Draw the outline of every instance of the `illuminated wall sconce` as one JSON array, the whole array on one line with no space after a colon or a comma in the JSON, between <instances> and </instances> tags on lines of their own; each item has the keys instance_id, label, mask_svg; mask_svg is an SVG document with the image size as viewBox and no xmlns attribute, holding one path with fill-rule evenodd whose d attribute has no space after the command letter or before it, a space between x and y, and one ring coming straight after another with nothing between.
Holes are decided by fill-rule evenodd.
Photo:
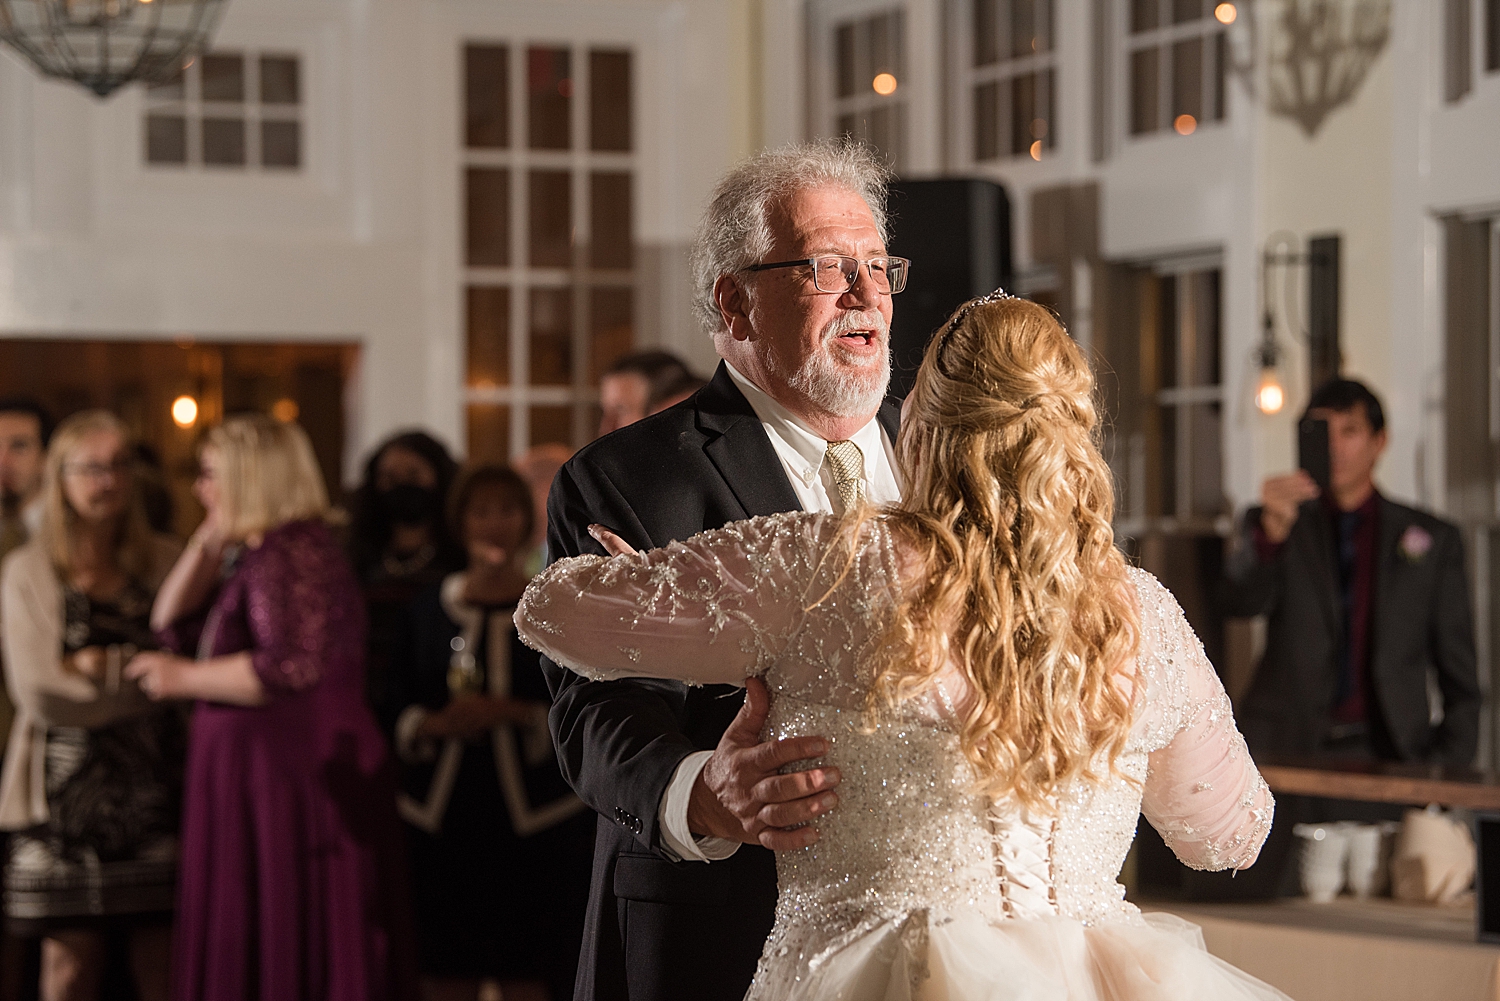
<instances>
[{"instance_id":1,"label":"illuminated wall sconce","mask_svg":"<svg viewBox=\"0 0 1500 1001\"><path fill-rule=\"evenodd\" d=\"M198 418L199 406L195 398L189 395L181 395L174 400L171 405L171 415L174 422L178 427L186 429L194 426Z\"/></svg>"},{"instance_id":2,"label":"illuminated wall sconce","mask_svg":"<svg viewBox=\"0 0 1500 1001\"><path fill-rule=\"evenodd\" d=\"M872 89L881 96L889 96L895 93L898 87L898 79L890 72L881 72L874 77L872 83Z\"/></svg>"},{"instance_id":3,"label":"illuminated wall sconce","mask_svg":"<svg viewBox=\"0 0 1500 1001\"><path fill-rule=\"evenodd\" d=\"M1268 416L1280 413L1286 402L1285 386L1280 371L1281 350L1275 340L1269 314L1267 314L1264 339L1257 349L1260 371L1254 398L1257 409Z\"/></svg>"}]
</instances>

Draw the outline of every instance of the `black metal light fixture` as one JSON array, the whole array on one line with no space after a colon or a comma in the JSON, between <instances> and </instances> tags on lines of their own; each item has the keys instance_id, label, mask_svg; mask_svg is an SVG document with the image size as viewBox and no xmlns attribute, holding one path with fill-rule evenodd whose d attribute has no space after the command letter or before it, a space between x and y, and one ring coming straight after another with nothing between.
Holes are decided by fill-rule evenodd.
<instances>
[{"instance_id":1,"label":"black metal light fixture","mask_svg":"<svg viewBox=\"0 0 1500 1001\"><path fill-rule=\"evenodd\" d=\"M1277 325L1273 297L1273 268L1287 269L1302 263L1303 257L1295 252L1295 239L1290 233L1277 233L1268 239L1261 258L1262 338L1253 351L1259 371L1254 394L1254 404L1261 413L1271 416L1280 413L1285 406L1289 395L1288 383L1283 365L1285 354L1276 332ZM1283 274L1287 281L1282 290L1281 314L1283 324L1294 337L1296 333L1288 300L1291 294L1290 271L1285 269Z\"/></svg>"},{"instance_id":2,"label":"black metal light fixture","mask_svg":"<svg viewBox=\"0 0 1500 1001\"><path fill-rule=\"evenodd\" d=\"M1254 401L1258 410L1267 415L1275 415L1285 407L1287 393L1280 369L1282 350L1275 337L1272 318L1268 311L1264 318L1263 337L1256 349L1257 360L1260 369L1255 392Z\"/></svg>"},{"instance_id":3,"label":"black metal light fixture","mask_svg":"<svg viewBox=\"0 0 1500 1001\"><path fill-rule=\"evenodd\" d=\"M186 62L204 50L226 0L0 0L0 39L21 53L45 75L74 80L103 98L131 81L161 82L172 78Z\"/></svg>"}]
</instances>

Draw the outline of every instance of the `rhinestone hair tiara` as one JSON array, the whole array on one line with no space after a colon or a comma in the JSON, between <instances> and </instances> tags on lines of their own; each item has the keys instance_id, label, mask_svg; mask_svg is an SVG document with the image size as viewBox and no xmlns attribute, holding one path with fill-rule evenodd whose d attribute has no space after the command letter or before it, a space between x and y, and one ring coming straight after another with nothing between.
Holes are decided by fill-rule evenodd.
<instances>
[{"instance_id":1,"label":"rhinestone hair tiara","mask_svg":"<svg viewBox=\"0 0 1500 1001\"><path fill-rule=\"evenodd\" d=\"M976 307L1009 299L1017 298L998 286L996 289L984 295L968 301L954 316L939 334L939 338L946 338L967 316Z\"/></svg>"}]
</instances>

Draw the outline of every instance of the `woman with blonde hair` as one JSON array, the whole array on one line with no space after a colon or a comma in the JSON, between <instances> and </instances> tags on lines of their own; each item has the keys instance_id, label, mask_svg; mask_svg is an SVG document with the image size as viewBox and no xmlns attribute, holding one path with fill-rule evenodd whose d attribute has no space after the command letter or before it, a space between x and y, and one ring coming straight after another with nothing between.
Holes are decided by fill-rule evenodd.
<instances>
[{"instance_id":1,"label":"woman with blonde hair","mask_svg":"<svg viewBox=\"0 0 1500 1001\"><path fill-rule=\"evenodd\" d=\"M125 670L151 698L196 700L188 753L172 996L181 999L378 999L408 996L414 978L401 925L405 910L394 779L379 730L363 701L364 610L357 583L328 523L329 501L307 436L298 426L257 416L232 418L210 432L201 453L196 493L208 513L157 596L151 620L178 652L196 652L196 659L165 653L139 654Z\"/></svg>"},{"instance_id":2,"label":"woman with blonde hair","mask_svg":"<svg viewBox=\"0 0 1500 1001\"><path fill-rule=\"evenodd\" d=\"M899 505L832 515L794 513L747 520L639 555L602 528L595 535L616 556L561 560L532 582L516 615L521 636L558 663L595 679L647 676L747 685L752 705L770 696L769 736L821 735L829 748L820 766L842 773L838 794L825 794L799 848L778 853L778 913L749 998L1270 999L1280 993L1207 954L1194 927L1168 916L1140 914L1116 880L1143 812L1186 864L1205 869L1245 868L1254 861L1269 827L1273 802L1237 731L1222 687L1176 602L1149 574L1129 567L1113 543L1111 474L1098 449L1092 375L1082 353L1046 309L998 292L963 306L928 345L897 443L906 491ZM785 825L773 803L759 817L767 826Z\"/></svg>"},{"instance_id":3,"label":"woman with blonde hair","mask_svg":"<svg viewBox=\"0 0 1500 1001\"><path fill-rule=\"evenodd\" d=\"M156 646L149 624L151 601L178 552L177 542L149 530L133 468L130 436L119 418L96 409L71 416L55 432L46 456L39 533L6 559L0 589L7 687L17 710L0 783L0 828L13 832L4 880L7 923L20 935L43 937L40 994L43 999L98 998L111 937L128 937L138 992L143 999L164 999L176 872L183 730L177 713L153 705L133 682L122 678L122 666L139 650Z\"/></svg>"}]
</instances>

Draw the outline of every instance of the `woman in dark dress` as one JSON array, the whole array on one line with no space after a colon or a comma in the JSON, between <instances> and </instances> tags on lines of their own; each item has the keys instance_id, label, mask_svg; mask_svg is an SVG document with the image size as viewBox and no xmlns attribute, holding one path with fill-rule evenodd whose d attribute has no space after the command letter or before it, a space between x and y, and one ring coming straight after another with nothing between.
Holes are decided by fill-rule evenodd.
<instances>
[{"instance_id":1,"label":"woman in dark dress","mask_svg":"<svg viewBox=\"0 0 1500 1001\"><path fill-rule=\"evenodd\" d=\"M490 465L471 470L454 489L454 523L468 553L470 567L422 593L410 610L410 636L392 688L405 702L395 729L396 747L406 766L401 812L411 826L414 887L422 971L430 999L475 999L483 979L499 980L506 1001L571 998L590 873L594 821L560 776L547 725L549 695L536 654L519 642L511 618L527 579L523 571L533 516L528 485L509 468Z\"/></svg>"},{"instance_id":2,"label":"woman in dark dress","mask_svg":"<svg viewBox=\"0 0 1500 1001\"><path fill-rule=\"evenodd\" d=\"M444 509L458 466L442 444L424 432L410 431L391 436L377 447L366 462L363 479L352 500L353 520L349 534L349 551L365 600L369 627L366 664L366 698L388 728L399 706L393 706L389 680L392 656L400 621L414 597L464 565L463 549L450 532Z\"/></svg>"},{"instance_id":3,"label":"woman in dark dress","mask_svg":"<svg viewBox=\"0 0 1500 1001\"><path fill-rule=\"evenodd\" d=\"M0 785L0 827L13 832L5 874L5 907L8 926L22 937L42 937L41 998L90 999L99 997L112 937L129 949L139 998L164 999L177 866L177 835L182 777L183 721L171 708L154 706L133 683L121 680L121 666L138 650L156 646L148 623L152 598L180 549L174 540L152 533L146 522L125 427L111 413L90 410L67 419L55 433L47 458L39 532L6 560L1 591L7 685L18 711Z\"/></svg>"},{"instance_id":4,"label":"woman in dark dress","mask_svg":"<svg viewBox=\"0 0 1500 1001\"><path fill-rule=\"evenodd\" d=\"M178 652L198 651L197 661L164 653L139 654L126 670L152 698L197 699L188 752L172 995L179 999L365 1001L413 996L416 979L407 954L404 855L394 805L395 784L383 737L363 700L364 610L354 576L327 522L328 500L310 444L301 428L260 417L237 417L211 432L203 451L197 493L209 513L158 595L151 619Z\"/></svg>"}]
</instances>

